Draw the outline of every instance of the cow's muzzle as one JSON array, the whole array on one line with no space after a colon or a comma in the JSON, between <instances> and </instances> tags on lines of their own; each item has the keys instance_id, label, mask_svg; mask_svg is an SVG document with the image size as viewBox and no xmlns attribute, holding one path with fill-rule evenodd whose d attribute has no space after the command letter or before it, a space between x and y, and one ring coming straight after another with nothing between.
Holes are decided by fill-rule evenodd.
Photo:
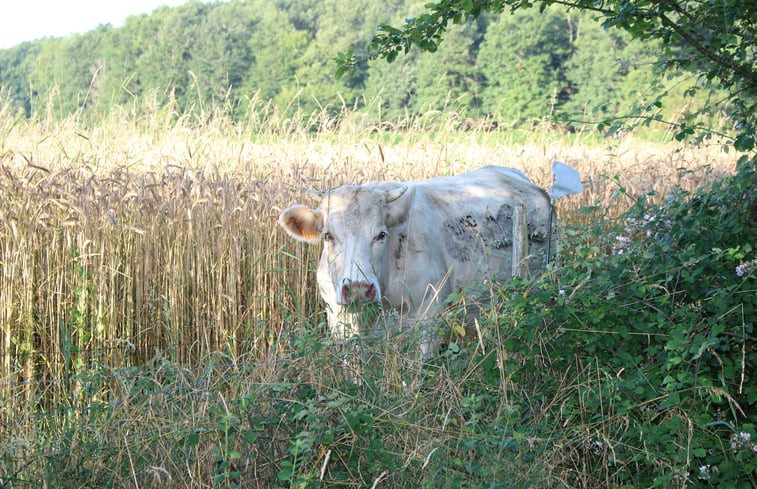
<instances>
[{"instance_id":1,"label":"cow's muzzle","mask_svg":"<svg viewBox=\"0 0 757 489\"><path fill-rule=\"evenodd\" d=\"M341 305L345 305L362 302L376 302L381 299L376 285L365 281L353 281L349 279L344 279L337 295L337 302Z\"/></svg>"}]
</instances>

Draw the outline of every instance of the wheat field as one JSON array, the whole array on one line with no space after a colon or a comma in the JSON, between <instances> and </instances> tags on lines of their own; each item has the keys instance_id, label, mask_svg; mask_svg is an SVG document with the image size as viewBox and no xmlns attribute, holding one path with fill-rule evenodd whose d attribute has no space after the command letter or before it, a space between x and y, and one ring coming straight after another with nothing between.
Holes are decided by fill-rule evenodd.
<instances>
[{"instance_id":1,"label":"wheat field","mask_svg":"<svg viewBox=\"0 0 757 489\"><path fill-rule=\"evenodd\" d=\"M654 190L653 199L663 199L675 186L691 190L708 180L734 172L736 158L719 147L683 147L679 144L645 142L630 135L617 139L562 134L538 127L528 133L461 130L463 120L452 112L402 122L398 131L390 124L377 124L368 116L345 111L336 117L326 112L284 119L268 106L258 103L242 123L232 122L219 111L200 121L177 116L172 109L144 102L137 108L116 110L100 121L85 123L81 113L59 122L52 116L32 121L16 115L8 103L0 109L0 425L21 430L17 415L67 399L73 404L86 386L74 376L91 370L110 372L164 358L180 365L196 365L220 351L230 358L264 359L286 350L281 334L297 325L323 322L313 273L320 250L291 242L275 223L280 210L294 202L309 203L300 186L322 190L342 184L388 179L412 180L457 173L490 164L520 168L542 187L550 188L552 161L559 160L580 170L585 192L556 202L557 213L561 222L581 222L581 206L599 206L614 216L625 210L633 197Z\"/></svg>"}]
</instances>

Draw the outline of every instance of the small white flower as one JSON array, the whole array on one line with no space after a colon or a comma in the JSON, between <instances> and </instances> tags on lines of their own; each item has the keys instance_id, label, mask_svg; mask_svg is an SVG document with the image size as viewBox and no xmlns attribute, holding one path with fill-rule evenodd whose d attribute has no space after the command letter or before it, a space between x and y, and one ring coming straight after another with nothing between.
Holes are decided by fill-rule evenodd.
<instances>
[{"instance_id":1,"label":"small white flower","mask_svg":"<svg viewBox=\"0 0 757 489\"><path fill-rule=\"evenodd\" d=\"M689 476L690 476L689 472L684 472L683 475L679 474L676 474L675 476L675 480L683 482L688 482L689 480Z\"/></svg>"},{"instance_id":2,"label":"small white flower","mask_svg":"<svg viewBox=\"0 0 757 489\"><path fill-rule=\"evenodd\" d=\"M592 454L595 455L601 455L603 452L605 447L604 443L600 440L595 440L590 443L589 448Z\"/></svg>"},{"instance_id":3,"label":"small white flower","mask_svg":"<svg viewBox=\"0 0 757 489\"><path fill-rule=\"evenodd\" d=\"M702 480L709 480L711 475L718 472L717 466L713 466L709 465L704 465L699 467L699 473L698 477Z\"/></svg>"}]
</instances>

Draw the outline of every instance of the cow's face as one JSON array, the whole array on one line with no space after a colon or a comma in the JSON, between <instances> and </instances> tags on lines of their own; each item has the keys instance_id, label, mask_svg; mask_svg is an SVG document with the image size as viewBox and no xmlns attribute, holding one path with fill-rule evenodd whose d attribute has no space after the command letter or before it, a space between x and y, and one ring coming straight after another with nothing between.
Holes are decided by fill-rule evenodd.
<instances>
[{"instance_id":1,"label":"cow's face","mask_svg":"<svg viewBox=\"0 0 757 489\"><path fill-rule=\"evenodd\" d=\"M279 217L279 224L295 239L312 243L322 240L324 245L321 261L328 269L328 275L334 290L337 304L345 305L360 302L381 302L391 229L396 220L391 209L392 205L407 190L405 186L389 191L376 190L369 187L344 186L322 195L321 207L315 210L297 205L284 210Z\"/></svg>"}]
</instances>

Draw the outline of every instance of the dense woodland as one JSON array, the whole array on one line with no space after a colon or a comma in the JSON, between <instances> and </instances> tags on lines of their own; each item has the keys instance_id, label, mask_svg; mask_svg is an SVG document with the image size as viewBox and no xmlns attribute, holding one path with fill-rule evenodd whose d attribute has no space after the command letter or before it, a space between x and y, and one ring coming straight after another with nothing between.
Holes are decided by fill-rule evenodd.
<instances>
[{"instance_id":1,"label":"dense woodland","mask_svg":"<svg viewBox=\"0 0 757 489\"><path fill-rule=\"evenodd\" d=\"M270 103L280 112L352 109L366 110L383 120L395 121L436 110L454 110L467 119L488 119L496 123L514 124L554 117L569 128L614 117L638 114L645 108L662 109L665 118L679 121L701 107L709 90L698 90L694 99L684 96L698 79L685 77L668 80L657 73L656 57L659 47L653 42L638 41L616 29L605 29L588 13L551 6L543 12L533 9L486 16L453 27L434 54L413 49L390 64L383 61L367 64L337 80L334 57L339 51L364 49L380 23L399 23L423 10L424 1L326 0L236 0L229 2L202 3L195 0L177 8L161 7L149 15L130 16L123 27L104 25L85 34L28 42L0 52L0 83L7 98L28 116L43 114L64 117L80 110L90 116L105 113L114 105L131 105L150 96L160 105L171 103L179 113L208 114L212 107L223 107L233 118L244 118L251 104ZM709 107L709 114L720 113L719 107Z\"/></svg>"}]
</instances>

